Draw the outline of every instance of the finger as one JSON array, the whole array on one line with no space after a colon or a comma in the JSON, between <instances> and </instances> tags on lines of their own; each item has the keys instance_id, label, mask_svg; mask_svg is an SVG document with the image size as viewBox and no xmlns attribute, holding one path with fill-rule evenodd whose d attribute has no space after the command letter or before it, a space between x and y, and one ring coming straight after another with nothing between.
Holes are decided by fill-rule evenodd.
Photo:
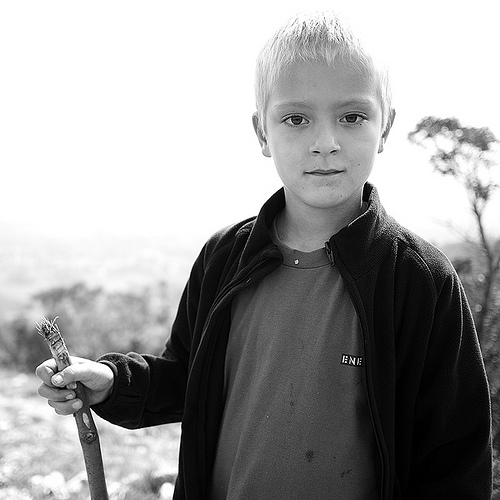
<instances>
[{"instance_id":1,"label":"finger","mask_svg":"<svg viewBox=\"0 0 500 500\"><path fill-rule=\"evenodd\" d=\"M65 387L69 389L76 389L76 381L71 381L74 375L72 370L66 372L67 368L61 372L59 372L52 376L50 380L51 384L57 387Z\"/></svg>"},{"instance_id":2,"label":"finger","mask_svg":"<svg viewBox=\"0 0 500 500\"><path fill-rule=\"evenodd\" d=\"M70 389L76 389L76 381L80 381L84 384L93 377L90 366L92 364L87 360L80 358L71 357L72 364L61 371L53 375L50 380L51 384L57 387L66 387Z\"/></svg>"},{"instance_id":3,"label":"finger","mask_svg":"<svg viewBox=\"0 0 500 500\"><path fill-rule=\"evenodd\" d=\"M57 371L57 367L54 359L50 358L41 364L35 369L35 373L44 383L48 385L52 385L51 382L51 378Z\"/></svg>"},{"instance_id":4,"label":"finger","mask_svg":"<svg viewBox=\"0 0 500 500\"><path fill-rule=\"evenodd\" d=\"M74 401L66 402L62 402L58 401L48 400L48 404L55 410L57 414L62 415L69 415L73 414L77 411L82 408L83 404L80 399L75 399Z\"/></svg>"},{"instance_id":5,"label":"finger","mask_svg":"<svg viewBox=\"0 0 500 500\"><path fill-rule=\"evenodd\" d=\"M41 384L38 390L38 394L43 397L49 400L58 401L66 401L74 399L76 397L76 393L74 391L65 389L58 389L51 386L47 386L46 384Z\"/></svg>"},{"instance_id":6,"label":"finger","mask_svg":"<svg viewBox=\"0 0 500 500\"><path fill-rule=\"evenodd\" d=\"M53 383L52 379L55 374L59 372L56 362L52 357L42 363L35 369L35 373L45 384L50 385L54 385L58 387L73 383L70 380L67 384L63 382L61 383L57 382L61 379L56 378L56 384ZM83 358L75 357L71 356L70 360L72 364L79 364L84 363L89 361ZM73 389L77 386L73 385L69 387Z\"/></svg>"}]
</instances>

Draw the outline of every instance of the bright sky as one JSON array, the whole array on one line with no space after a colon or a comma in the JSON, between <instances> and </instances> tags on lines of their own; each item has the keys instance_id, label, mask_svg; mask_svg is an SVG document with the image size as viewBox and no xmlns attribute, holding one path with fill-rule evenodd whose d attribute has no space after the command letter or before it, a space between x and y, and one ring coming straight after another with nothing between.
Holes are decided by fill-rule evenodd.
<instances>
[{"instance_id":1,"label":"bright sky","mask_svg":"<svg viewBox=\"0 0 500 500\"><path fill-rule=\"evenodd\" d=\"M325 1L314 0L190 1L128 1L18 0L0 3L0 231L90 236L148 234L200 235L203 240L219 228L252 215L280 185L272 161L262 156L252 128L254 64L258 51L274 30L296 11L336 7L354 19L385 48L392 70L397 118L384 153L378 158L373 177L386 208L403 224L435 242L447 235L437 220L451 219L460 224L466 201L465 195L451 182L431 173L424 150L408 143L406 136L423 116L458 117L466 126L487 126L500 138L499 19L496 0L467 2L424 0L416 2L359 0Z\"/></svg>"}]
</instances>

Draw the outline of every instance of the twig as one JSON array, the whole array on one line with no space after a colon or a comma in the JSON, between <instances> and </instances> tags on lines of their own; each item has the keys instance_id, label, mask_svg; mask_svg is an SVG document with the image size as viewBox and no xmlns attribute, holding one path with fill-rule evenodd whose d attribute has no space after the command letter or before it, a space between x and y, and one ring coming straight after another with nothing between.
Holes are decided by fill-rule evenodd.
<instances>
[{"instance_id":1,"label":"twig","mask_svg":"<svg viewBox=\"0 0 500 500\"><path fill-rule=\"evenodd\" d=\"M77 396L83 403L83 407L74 414L81 444L88 478L91 500L108 500L108 495L105 481L103 464L98 433L97 429L92 416L84 386L78 381L75 386L67 387L74 390ZM52 322L43 317L41 322L37 324L37 331L44 337L47 342L52 355L56 362L57 368L60 371L67 367L71 364L69 353L58 327L56 323L57 316Z\"/></svg>"}]
</instances>

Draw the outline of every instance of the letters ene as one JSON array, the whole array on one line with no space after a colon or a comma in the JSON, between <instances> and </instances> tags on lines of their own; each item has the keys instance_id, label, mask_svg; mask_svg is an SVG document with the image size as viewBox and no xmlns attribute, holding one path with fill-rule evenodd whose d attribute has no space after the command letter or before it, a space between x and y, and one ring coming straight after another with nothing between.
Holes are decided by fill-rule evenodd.
<instances>
[{"instance_id":1,"label":"letters ene","mask_svg":"<svg viewBox=\"0 0 500 500\"><path fill-rule=\"evenodd\" d=\"M341 364L346 365L359 367L362 366L362 362L363 358L362 356L354 356L346 354L342 354L341 360Z\"/></svg>"}]
</instances>

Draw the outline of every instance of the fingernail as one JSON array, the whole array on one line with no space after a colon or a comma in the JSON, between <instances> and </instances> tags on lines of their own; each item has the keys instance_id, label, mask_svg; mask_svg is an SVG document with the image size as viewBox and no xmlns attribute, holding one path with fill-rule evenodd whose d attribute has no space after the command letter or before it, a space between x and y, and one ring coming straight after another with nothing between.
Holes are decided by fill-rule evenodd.
<instances>
[{"instance_id":1,"label":"fingernail","mask_svg":"<svg viewBox=\"0 0 500 500\"><path fill-rule=\"evenodd\" d=\"M75 401L77 402L73 403L72 407L74 410L78 410L82 407L82 403L79 401Z\"/></svg>"},{"instance_id":2,"label":"fingernail","mask_svg":"<svg viewBox=\"0 0 500 500\"><path fill-rule=\"evenodd\" d=\"M74 398L76 396L72 393L69 393L66 397L67 400L70 400Z\"/></svg>"},{"instance_id":3,"label":"fingernail","mask_svg":"<svg viewBox=\"0 0 500 500\"><path fill-rule=\"evenodd\" d=\"M57 374L53 376L51 380L54 385L61 385L63 382L63 377L59 374Z\"/></svg>"}]
</instances>

